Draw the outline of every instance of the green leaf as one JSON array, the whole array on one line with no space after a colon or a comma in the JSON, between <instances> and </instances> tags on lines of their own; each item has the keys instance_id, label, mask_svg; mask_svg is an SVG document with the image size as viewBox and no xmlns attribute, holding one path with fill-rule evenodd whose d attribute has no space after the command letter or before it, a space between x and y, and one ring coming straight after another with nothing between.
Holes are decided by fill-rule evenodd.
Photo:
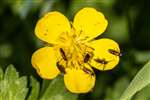
<instances>
[{"instance_id":1,"label":"green leaf","mask_svg":"<svg viewBox=\"0 0 150 100\"><path fill-rule=\"evenodd\" d=\"M4 73L2 68L1 67L0 65L0 81L3 80Z\"/></svg>"},{"instance_id":2,"label":"green leaf","mask_svg":"<svg viewBox=\"0 0 150 100\"><path fill-rule=\"evenodd\" d=\"M48 87L51 81L52 80L43 80L42 83L40 94L41 97L45 91Z\"/></svg>"},{"instance_id":3,"label":"green leaf","mask_svg":"<svg viewBox=\"0 0 150 100\"><path fill-rule=\"evenodd\" d=\"M51 82L50 83L48 87L41 98L39 99L42 100L71 100L69 99L73 100L76 100L78 96L77 94L74 94L66 90L63 80L63 77L60 76L56 78Z\"/></svg>"},{"instance_id":4,"label":"green leaf","mask_svg":"<svg viewBox=\"0 0 150 100\"><path fill-rule=\"evenodd\" d=\"M12 86L11 87L12 89L11 89L13 93L14 93L15 95L14 95L14 100L25 100L28 91L28 88L26 87L27 86L27 77L26 76L21 77L16 80L15 80L14 85L12 84ZM13 89L12 87L14 87ZM15 90L17 90L15 91ZM16 93L15 93L16 92Z\"/></svg>"},{"instance_id":5,"label":"green leaf","mask_svg":"<svg viewBox=\"0 0 150 100\"><path fill-rule=\"evenodd\" d=\"M25 100L28 90L27 85L27 77L23 76L24 77L19 77L19 74L16 70L13 65L9 65L6 70L4 76L4 77L0 82L0 100Z\"/></svg>"},{"instance_id":6,"label":"green leaf","mask_svg":"<svg viewBox=\"0 0 150 100\"><path fill-rule=\"evenodd\" d=\"M140 92L136 93L136 95L134 97L135 100L150 100L150 93L149 95L150 91L150 83L149 85L142 89Z\"/></svg>"},{"instance_id":7,"label":"green leaf","mask_svg":"<svg viewBox=\"0 0 150 100\"><path fill-rule=\"evenodd\" d=\"M31 89L32 89L28 98L28 100L38 100L39 93L40 89L40 85L38 81L32 76L30 78L31 84L30 82Z\"/></svg>"},{"instance_id":8,"label":"green leaf","mask_svg":"<svg viewBox=\"0 0 150 100\"><path fill-rule=\"evenodd\" d=\"M120 100L126 100L131 98L135 93L139 91L146 86L150 84L150 60L137 74L133 80L131 82L126 90L125 90L120 98Z\"/></svg>"},{"instance_id":9,"label":"green leaf","mask_svg":"<svg viewBox=\"0 0 150 100\"><path fill-rule=\"evenodd\" d=\"M18 77L19 79L19 74L18 73L14 67L13 65L9 65L6 70L5 72L4 79L8 80L9 82L13 82L12 81L17 79Z\"/></svg>"}]
</instances>

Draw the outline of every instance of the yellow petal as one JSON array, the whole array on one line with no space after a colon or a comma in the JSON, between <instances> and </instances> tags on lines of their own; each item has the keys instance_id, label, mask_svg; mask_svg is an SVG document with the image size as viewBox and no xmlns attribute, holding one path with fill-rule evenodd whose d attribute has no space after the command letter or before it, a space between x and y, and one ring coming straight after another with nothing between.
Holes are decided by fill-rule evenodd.
<instances>
[{"instance_id":1,"label":"yellow petal","mask_svg":"<svg viewBox=\"0 0 150 100\"><path fill-rule=\"evenodd\" d=\"M108 70L112 69L118 64L119 60L120 52L119 45L114 41L110 39L104 38L102 39L96 40L91 43L90 45L94 50L94 57L92 58L91 65L96 68L100 70ZM118 55L116 54L111 54L113 53L109 51L113 51L112 50L116 52L117 53L118 53Z\"/></svg>"},{"instance_id":2,"label":"yellow petal","mask_svg":"<svg viewBox=\"0 0 150 100\"><path fill-rule=\"evenodd\" d=\"M44 47L42 48L41 48L34 52L32 56L31 61L33 66L37 71L40 76L45 79L52 79L56 77L59 73L59 71L56 66L56 59L53 48L51 47Z\"/></svg>"},{"instance_id":3,"label":"yellow petal","mask_svg":"<svg viewBox=\"0 0 150 100\"><path fill-rule=\"evenodd\" d=\"M46 42L51 43L56 43L56 41L59 37L60 36L67 33L67 32L69 33L71 29L70 28L70 24L67 18L62 14L56 11L52 12L50 12L48 13L37 22L35 29L35 33L37 37Z\"/></svg>"},{"instance_id":4,"label":"yellow petal","mask_svg":"<svg viewBox=\"0 0 150 100\"><path fill-rule=\"evenodd\" d=\"M88 38L87 40L93 39L94 38L101 34L105 31L108 24L108 23L104 16L101 12L99 12L95 9L93 8L87 7L82 9L75 15L73 24L75 28L78 32L79 33L81 38L83 39Z\"/></svg>"},{"instance_id":5,"label":"yellow petal","mask_svg":"<svg viewBox=\"0 0 150 100\"><path fill-rule=\"evenodd\" d=\"M84 71L83 70L83 69L67 68L66 71L67 72L64 76L64 80L66 88L71 92L74 93L86 93L92 90L95 84L95 75L96 74L92 75ZM93 73L94 73L92 69L91 68L87 68Z\"/></svg>"}]
</instances>

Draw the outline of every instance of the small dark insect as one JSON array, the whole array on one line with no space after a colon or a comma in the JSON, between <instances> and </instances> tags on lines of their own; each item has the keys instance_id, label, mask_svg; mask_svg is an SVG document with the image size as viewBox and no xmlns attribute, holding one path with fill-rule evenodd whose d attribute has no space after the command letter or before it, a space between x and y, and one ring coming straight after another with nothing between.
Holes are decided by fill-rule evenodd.
<instances>
[{"instance_id":1,"label":"small dark insect","mask_svg":"<svg viewBox=\"0 0 150 100\"><path fill-rule=\"evenodd\" d=\"M123 55L119 52L115 50L111 49L109 49L108 52L114 55L118 56L122 56Z\"/></svg>"},{"instance_id":2,"label":"small dark insect","mask_svg":"<svg viewBox=\"0 0 150 100\"><path fill-rule=\"evenodd\" d=\"M61 73L66 74L65 68L61 65L60 66L59 62L56 63L57 67Z\"/></svg>"},{"instance_id":3,"label":"small dark insect","mask_svg":"<svg viewBox=\"0 0 150 100\"><path fill-rule=\"evenodd\" d=\"M96 75L93 73L95 72L93 72L89 69L85 67L84 66L82 70L86 73L91 75L92 76Z\"/></svg>"},{"instance_id":4,"label":"small dark insect","mask_svg":"<svg viewBox=\"0 0 150 100\"><path fill-rule=\"evenodd\" d=\"M104 65L108 63L109 62L104 59L102 59L96 58L98 59L93 59L98 63L104 64Z\"/></svg>"},{"instance_id":5,"label":"small dark insect","mask_svg":"<svg viewBox=\"0 0 150 100\"><path fill-rule=\"evenodd\" d=\"M93 59L98 63L100 63L104 65L103 70L105 69L105 65L108 64L108 61L104 60L106 59L102 59L96 58L98 59Z\"/></svg>"},{"instance_id":6,"label":"small dark insect","mask_svg":"<svg viewBox=\"0 0 150 100\"><path fill-rule=\"evenodd\" d=\"M90 57L91 56L87 53L84 58L84 63L87 63L89 61Z\"/></svg>"},{"instance_id":7,"label":"small dark insect","mask_svg":"<svg viewBox=\"0 0 150 100\"><path fill-rule=\"evenodd\" d=\"M60 53L62 57L66 62L67 60L67 58L63 49L62 48L58 49L60 50Z\"/></svg>"}]
</instances>

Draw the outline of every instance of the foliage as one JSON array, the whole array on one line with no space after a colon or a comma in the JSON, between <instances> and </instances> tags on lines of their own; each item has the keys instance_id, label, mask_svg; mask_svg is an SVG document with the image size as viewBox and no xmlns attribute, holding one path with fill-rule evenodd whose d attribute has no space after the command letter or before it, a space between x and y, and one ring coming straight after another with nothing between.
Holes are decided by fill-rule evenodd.
<instances>
[{"instance_id":1,"label":"foliage","mask_svg":"<svg viewBox=\"0 0 150 100\"><path fill-rule=\"evenodd\" d=\"M32 76L30 78L29 82L29 86L27 85L28 81L26 76L22 76L20 77L18 72L16 70L13 65L9 65L4 73L1 67L0 70L0 100L25 100L25 98L28 100L71 100L77 100L78 95L77 94L73 94L66 90L66 89L63 82L63 78L60 76L55 79L51 82L48 82L48 84L45 84L46 80L43 80L43 85L41 91L40 89L40 85L38 81ZM150 96L146 93L149 93L150 89L149 87L150 85L150 68L150 60L137 74L131 83L129 84L129 80L125 77L118 80L114 86L113 88L108 88L106 91L106 98L103 100L109 100L111 99L116 100L120 98L120 100L127 100L132 97L133 97L134 94L142 89L144 89L133 98L137 98L136 99L142 98L145 100L150 98ZM128 84L130 85L127 88L124 93L123 91ZM146 96L141 96L140 93L144 95ZM143 88L147 86L149 86L147 88Z\"/></svg>"},{"instance_id":2,"label":"foliage","mask_svg":"<svg viewBox=\"0 0 150 100\"><path fill-rule=\"evenodd\" d=\"M136 92L140 91L140 90L148 85L150 85L150 61L144 66L143 67L137 74L128 87L124 92L120 98L120 100L125 100L131 98Z\"/></svg>"},{"instance_id":3,"label":"foliage","mask_svg":"<svg viewBox=\"0 0 150 100\"><path fill-rule=\"evenodd\" d=\"M25 100L25 98L27 94L28 90L27 85L27 77L24 76L20 77L19 78L19 74L13 66L14 65L9 65L5 72L5 74L4 74L2 69L0 69L1 70L1 74L0 77L1 75L0 86L0 92L1 90L0 94L1 100Z\"/></svg>"},{"instance_id":4,"label":"foliage","mask_svg":"<svg viewBox=\"0 0 150 100\"><path fill-rule=\"evenodd\" d=\"M63 80L61 76L49 83L47 88L42 92L45 92L40 95L40 85L38 81L37 81L32 75L28 81L26 76L22 76L20 77L18 72L16 70L13 65L9 65L4 73L1 67L0 70L0 100L26 100L24 99L31 100L70 100L71 97L73 99L71 100L76 100L78 96L75 94L73 94L66 90L64 86ZM29 81L29 86L27 85L28 83Z\"/></svg>"}]
</instances>

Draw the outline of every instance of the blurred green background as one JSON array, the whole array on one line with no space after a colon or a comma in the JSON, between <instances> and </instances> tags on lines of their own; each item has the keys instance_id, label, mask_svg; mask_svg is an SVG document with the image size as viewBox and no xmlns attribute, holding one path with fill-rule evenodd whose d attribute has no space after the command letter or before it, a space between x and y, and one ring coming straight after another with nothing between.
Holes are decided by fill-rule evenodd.
<instances>
[{"instance_id":1,"label":"blurred green background","mask_svg":"<svg viewBox=\"0 0 150 100\"><path fill-rule=\"evenodd\" d=\"M106 0L1 0L0 5L0 64L4 70L7 65L11 64L15 65L16 69L18 70L20 75L26 75L28 76L33 75L42 84L42 79L37 75L30 62L32 53L36 50L41 47L43 43L34 35L34 30L37 20L47 12L56 10L61 12L71 20L73 19L73 15L80 9L87 6L93 7L102 12L103 12L107 19L108 19L109 25L107 29L103 35L98 38L106 37L110 38L118 42L120 46L123 55L120 59L120 63L113 70L104 72L100 71L96 71L97 76L96 85L94 91L87 94L80 94L78 98L80 100L86 100L87 98L90 100L117 100L117 99L123 91L128 85L131 80L135 75L148 60L150 60L150 4L150 0ZM150 85L149 87L136 94L133 99L138 100L150 100L150 89Z\"/></svg>"}]
</instances>

